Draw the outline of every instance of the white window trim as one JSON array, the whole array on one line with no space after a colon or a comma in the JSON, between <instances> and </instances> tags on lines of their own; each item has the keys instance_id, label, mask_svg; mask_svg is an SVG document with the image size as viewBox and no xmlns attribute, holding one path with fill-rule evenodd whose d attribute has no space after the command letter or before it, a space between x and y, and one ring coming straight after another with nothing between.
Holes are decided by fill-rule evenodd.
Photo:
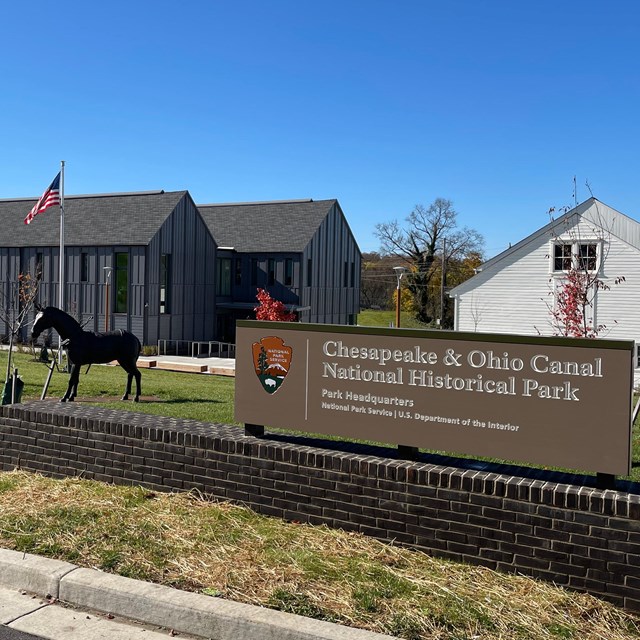
<instances>
[{"instance_id":1,"label":"white window trim","mask_svg":"<svg viewBox=\"0 0 640 640\"><path fill-rule=\"evenodd\" d=\"M560 239L550 241L549 258L549 272L551 276L561 277L566 274L569 270L555 270L555 247L559 245L571 245L571 258L572 268L579 268L579 245L596 244L596 265L595 269L589 271L589 273L599 274L601 268L602 248L602 240L589 238L576 240L570 239Z\"/></svg>"}]
</instances>

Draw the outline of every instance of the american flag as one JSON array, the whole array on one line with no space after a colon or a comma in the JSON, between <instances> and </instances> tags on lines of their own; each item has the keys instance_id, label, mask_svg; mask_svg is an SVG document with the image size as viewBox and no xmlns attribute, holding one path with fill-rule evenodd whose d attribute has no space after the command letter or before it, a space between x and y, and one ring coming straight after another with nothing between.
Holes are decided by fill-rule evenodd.
<instances>
[{"instance_id":1,"label":"american flag","mask_svg":"<svg viewBox=\"0 0 640 640\"><path fill-rule=\"evenodd\" d=\"M49 206L60 205L60 184L61 172L54 179L49 187L45 191L31 210L24 220L25 224L29 225L35 216L45 211Z\"/></svg>"}]
</instances>

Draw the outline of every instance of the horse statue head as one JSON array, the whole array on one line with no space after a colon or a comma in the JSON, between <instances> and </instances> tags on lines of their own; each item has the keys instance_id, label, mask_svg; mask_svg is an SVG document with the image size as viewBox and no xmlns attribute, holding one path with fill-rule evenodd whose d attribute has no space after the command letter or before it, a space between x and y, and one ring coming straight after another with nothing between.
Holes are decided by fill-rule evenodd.
<instances>
[{"instance_id":1,"label":"horse statue head","mask_svg":"<svg viewBox=\"0 0 640 640\"><path fill-rule=\"evenodd\" d=\"M36 314L33 325L31 334L31 338L32 342L35 342L44 330L49 327L44 324L48 321L44 317L46 309L39 304L35 302L34 307Z\"/></svg>"},{"instance_id":2,"label":"horse statue head","mask_svg":"<svg viewBox=\"0 0 640 640\"><path fill-rule=\"evenodd\" d=\"M36 314L32 329L31 336L32 342L35 342L44 331L50 328L54 328L65 340L69 333L81 329L80 325L70 316L64 312L52 306L43 307L35 303L34 307Z\"/></svg>"}]
</instances>

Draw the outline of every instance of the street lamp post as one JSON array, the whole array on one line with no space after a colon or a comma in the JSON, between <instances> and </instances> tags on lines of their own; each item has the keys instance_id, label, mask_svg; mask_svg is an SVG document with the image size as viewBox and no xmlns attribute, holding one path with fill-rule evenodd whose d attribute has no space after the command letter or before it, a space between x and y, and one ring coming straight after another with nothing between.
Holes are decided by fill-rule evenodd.
<instances>
[{"instance_id":1,"label":"street lamp post","mask_svg":"<svg viewBox=\"0 0 640 640\"><path fill-rule=\"evenodd\" d=\"M105 284L105 332L108 332L109 328L109 315L110 311L109 306L110 294L110 279L113 267L105 266L103 268L105 272L106 279Z\"/></svg>"},{"instance_id":2,"label":"street lamp post","mask_svg":"<svg viewBox=\"0 0 640 640\"><path fill-rule=\"evenodd\" d=\"M408 268L401 266L397 266L393 268L396 274L397 279L396 312L396 328L400 328L400 309L401 287L401 280Z\"/></svg>"}]
</instances>

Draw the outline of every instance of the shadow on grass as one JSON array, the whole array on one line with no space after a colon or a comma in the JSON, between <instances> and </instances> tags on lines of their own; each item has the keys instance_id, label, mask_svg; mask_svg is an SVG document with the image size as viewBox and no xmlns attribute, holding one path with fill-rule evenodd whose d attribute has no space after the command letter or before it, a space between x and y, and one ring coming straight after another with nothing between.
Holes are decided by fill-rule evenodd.
<instances>
[{"instance_id":1,"label":"shadow on grass","mask_svg":"<svg viewBox=\"0 0 640 640\"><path fill-rule=\"evenodd\" d=\"M499 475L514 476L545 482L576 485L596 488L597 476L576 472L523 466L516 463L461 457L438 452L420 451L417 457L409 461L419 464L428 464L443 467L453 467L465 470L472 470ZM397 448L377 443L367 443L285 433L279 430L279 432L265 431L265 439L307 447L320 448L359 455L386 458L407 459L400 456ZM616 479L616 489L630 493L640 494L640 483L624 479ZM632 466L640 466L640 461Z\"/></svg>"},{"instance_id":2,"label":"shadow on grass","mask_svg":"<svg viewBox=\"0 0 640 640\"><path fill-rule=\"evenodd\" d=\"M169 405L174 404L196 404L200 405L215 404L220 404L224 402L222 401L213 399L189 398L174 398L165 400L159 399L158 402L162 402Z\"/></svg>"},{"instance_id":3,"label":"shadow on grass","mask_svg":"<svg viewBox=\"0 0 640 640\"><path fill-rule=\"evenodd\" d=\"M195 404L199 405L216 404L221 404L223 401L212 399L175 398L169 399L165 399L155 396L140 396L140 404L164 404L168 405L179 404ZM124 401L119 397L113 397L106 396L102 397L76 397L74 401L79 404L88 404L121 403L126 405L133 404L132 398ZM55 399L55 396L49 396L48 400Z\"/></svg>"}]
</instances>

